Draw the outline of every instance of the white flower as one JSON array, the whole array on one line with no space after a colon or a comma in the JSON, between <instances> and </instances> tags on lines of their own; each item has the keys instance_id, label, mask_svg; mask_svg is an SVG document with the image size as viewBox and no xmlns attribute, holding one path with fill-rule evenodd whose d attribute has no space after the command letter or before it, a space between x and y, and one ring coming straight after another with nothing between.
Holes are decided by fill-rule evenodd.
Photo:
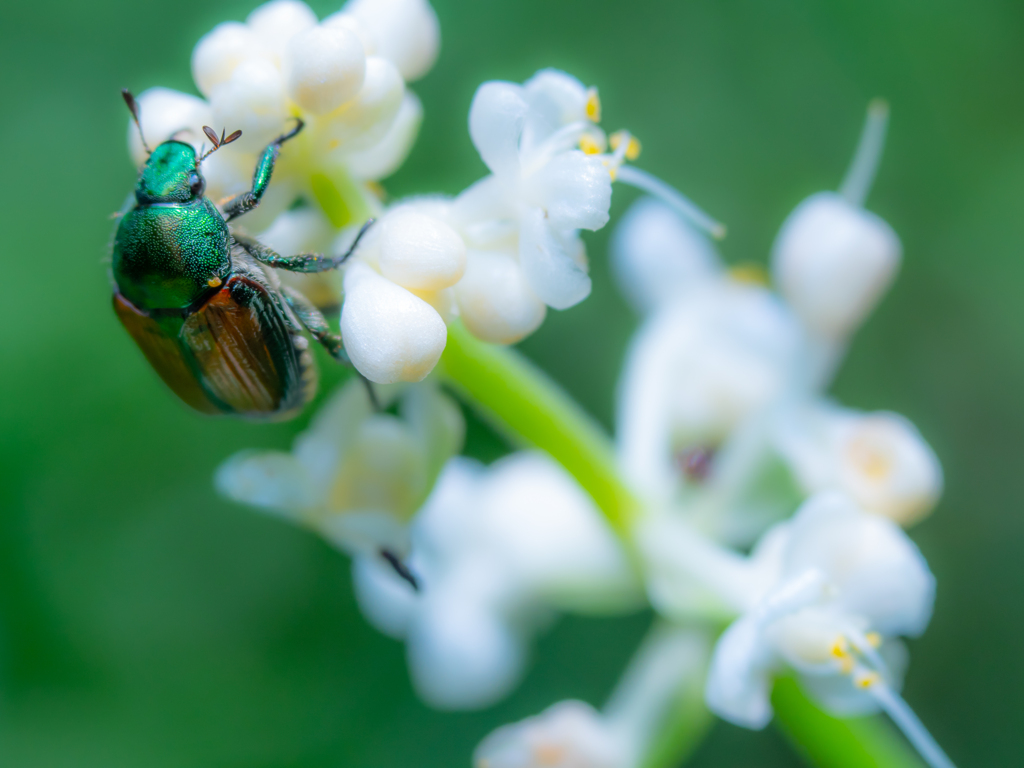
<instances>
[{"instance_id":1,"label":"white flower","mask_svg":"<svg viewBox=\"0 0 1024 768\"><path fill-rule=\"evenodd\" d=\"M900 241L888 223L862 208L883 148L888 107L878 101L871 106L861 142L841 194L823 192L813 195L801 203L785 221L773 247L772 269L782 294L812 332L832 340L843 341L864 321L893 281L901 258Z\"/></svg>"},{"instance_id":2,"label":"white flower","mask_svg":"<svg viewBox=\"0 0 1024 768\"><path fill-rule=\"evenodd\" d=\"M570 126L541 124L548 110L531 109L531 82L524 86L495 81L482 84L474 97L469 120L471 138L492 174L461 194L456 202L457 214L470 235L470 245L484 248L514 237L516 254L530 286L540 299L553 308L566 309L589 295L590 281L576 230L601 228L608 220L611 195L611 177L607 166L599 159L574 148L588 127L585 122ZM586 102L586 89L578 82L576 89ZM568 76L560 75L558 88L565 88ZM532 100L535 104L541 101L536 95Z\"/></svg>"},{"instance_id":3,"label":"white flower","mask_svg":"<svg viewBox=\"0 0 1024 768\"><path fill-rule=\"evenodd\" d=\"M676 302L688 292L699 288L724 272L718 256L707 237L666 204L645 196L633 204L617 225L613 233L610 246L611 264L620 289L636 311L642 316Z\"/></svg>"},{"instance_id":4,"label":"white flower","mask_svg":"<svg viewBox=\"0 0 1024 768\"><path fill-rule=\"evenodd\" d=\"M440 27L435 13L427 0L350 0L339 14L328 18L328 22L336 21L340 17L350 16L365 30L365 35L374 52L394 62L405 80L412 81L420 78L430 70L436 60L440 44Z\"/></svg>"},{"instance_id":5,"label":"white flower","mask_svg":"<svg viewBox=\"0 0 1024 768\"><path fill-rule=\"evenodd\" d=\"M514 454L486 469L466 459L452 460L442 474L434 492L413 523L413 550L407 562L421 584L418 593L377 561L361 558L354 566L356 594L366 616L384 632L406 638L411 673L418 692L430 704L444 708L484 707L507 693L523 673L529 636L548 620L553 610L614 612L635 604L638 589L627 561L587 494L557 465L541 454Z\"/></svg>"},{"instance_id":6,"label":"white flower","mask_svg":"<svg viewBox=\"0 0 1024 768\"><path fill-rule=\"evenodd\" d=\"M619 390L617 419L619 455L625 472L640 490L653 498L669 499L686 478L678 462L690 449L715 449L729 438L739 426L787 393L800 360L800 332L786 308L766 289L724 276L703 280L701 286L668 303L646 321L630 345Z\"/></svg>"},{"instance_id":7,"label":"white flower","mask_svg":"<svg viewBox=\"0 0 1024 768\"><path fill-rule=\"evenodd\" d=\"M841 490L868 511L883 515L904 526L917 522L930 512L941 495L943 482L941 465L931 448L908 420L894 413L862 413L824 403L805 407L790 415L781 425L777 444L805 491L810 494L826 490Z\"/></svg>"},{"instance_id":8,"label":"white flower","mask_svg":"<svg viewBox=\"0 0 1024 768\"><path fill-rule=\"evenodd\" d=\"M830 710L841 715L869 712L882 704L874 690L898 690L905 654L895 637L920 635L930 619L934 596L934 579L918 549L895 524L885 518L866 514L841 494L823 494L809 499L792 520L765 536L775 557L778 577L766 594L725 632L717 644L706 685L707 706L725 719L750 728L762 728L771 718L770 690L773 672L788 666L797 672L808 691Z\"/></svg>"},{"instance_id":9,"label":"white flower","mask_svg":"<svg viewBox=\"0 0 1024 768\"><path fill-rule=\"evenodd\" d=\"M445 460L460 449L465 425L456 404L429 385L409 386L400 392L400 416L374 411L363 383L354 379L339 391L318 414L311 427L297 438L292 453L276 451L244 451L227 460L217 472L217 488L226 496L314 529L348 552L377 554L383 549L401 557L409 547L405 525L426 498Z\"/></svg>"},{"instance_id":10,"label":"white flower","mask_svg":"<svg viewBox=\"0 0 1024 768\"><path fill-rule=\"evenodd\" d=\"M570 700L556 703L541 714L498 729L487 737L477 748L474 755L474 768L629 768L632 764L625 746L600 713L584 702Z\"/></svg>"}]
</instances>

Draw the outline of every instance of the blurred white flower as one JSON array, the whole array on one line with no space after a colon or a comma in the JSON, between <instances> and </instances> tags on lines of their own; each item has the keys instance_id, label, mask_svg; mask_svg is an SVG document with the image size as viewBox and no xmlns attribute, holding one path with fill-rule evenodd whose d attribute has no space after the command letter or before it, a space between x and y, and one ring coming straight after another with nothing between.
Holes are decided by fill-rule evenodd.
<instances>
[{"instance_id":1,"label":"blurred white flower","mask_svg":"<svg viewBox=\"0 0 1024 768\"><path fill-rule=\"evenodd\" d=\"M294 126L294 118L303 119L305 129L290 141L275 167L274 182L258 208L238 223L254 233L266 228L299 197L322 211L335 230L361 223L381 208L373 182L393 172L404 159L416 135L422 111L417 98L406 90L405 79L424 75L435 60L439 41L437 18L426 0L356 0L321 23L306 4L297 0L273 0L252 11L245 23L223 22L197 42L192 58L193 78L207 101L166 89L150 89L139 96L143 132L153 145L174 136L198 147L204 140L202 125L242 131L242 136L230 149L211 156L202 164L209 197L218 203L249 189L259 155L268 143ZM134 160L140 165L146 158L140 139L130 134L129 145ZM304 282L318 284L325 278L311 277Z\"/></svg>"},{"instance_id":2,"label":"blurred white flower","mask_svg":"<svg viewBox=\"0 0 1024 768\"><path fill-rule=\"evenodd\" d=\"M556 703L540 714L517 723L501 727L488 736L477 748L474 755L474 768L629 768L633 765L625 745L615 732L610 728L601 714L585 702L569 700Z\"/></svg>"},{"instance_id":3,"label":"blurred white flower","mask_svg":"<svg viewBox=\"0 0 1024 768\"><path fill-rule=\"evenodd\" d=\"M722 275L724 269L713 246L707 237L666 204L653 198L645 197L634 203L618 222L611 238L610 249L611 262L618 286L635 310L642 316L679 301L687 293L698 289Z\"/></svg>"},{"instance_id":4,"label":"blurred white flower","mask_svg":"<svg viewBox=\"0 0 1024 768\"><path fill-rule=\"evenodd\" d=\"M627 476L644 495L661 500L669 500L687 479L687 452L717 449L745 422L788 394L801 361L801 331L784 305L767 289L714 272L699 279L699 286L681 292L675 299L666 299L643 325L630 344L619 387L617 416L619 457ZM693 470L699 478L704 469L696 465Z\"/></svg>"},{"instance_id":5,"label":"blurred white flower","mask_svg":"<svg viewBox=\"0 0 1024 768\"><path fill-rule=\"evenodd\" d=\"M841 194L824 192L813 195L801 203L785 221L773 247L772 270L782 294L811 332L833 341L843 341L864 321L893 281L901 258L901 242L888 224L862 207L879 161L884 142L888 108L883 102L874 102L871 107L861 142Z\"/></svg>"},{"instance_id":6,"label":"blurred white flower","mask_svg":"<svg viewBox=\"0 0 1024 768\"><path fill-rule=\"evenodd\" d=\"M375 559L357 559L354 569L357 596L367 618L385 632L406 639L412 677L419 693L429 703L442 708L471 708L485 706L507 693L523 672L529 636L549 619L553 611L615 612L634 605L638 597L636 580L623 552L588 496L562 468L540 453L514 454L487 468L463 458L451 461L440 477L434 492L413 523L413 548L407 563L421 584L418 592Z\"/></svg>"},{"instance_id":7,"label":"blurred white flower","mask_svg":"<svg viewBox=\"0 0 1024 768\"><path fill-rule=\"evenodd\" d=\"M398 396L400 416L375 411L363 383L354 379L339 391L317 415L310 428L296 439L293 451L244 451L228 459L217 472L216 485L225 496L311 528L345 550L377 557L382 549L402 558L408 550L407 522L427 497L444 462L461 448L465 425L457 405L431 385L408 386L400 391L381 391L386 400Z\"/></svg>"},{"instance_id":8,"label":"blurred white flower","mask_svg":"<svg viewBox=\"0 0 1024 768\"><path fill-rule=\"evenodd\" d=\"M761 728L771 719L770 693L773 673L786 666L796 671L805 687L829 710L843 716L876 710L881 702L874 694L875 688L899 689L906 653L895 637L920 635L930 619L934 596L934 579L918 549L892 521L866 513L842 494L827 493L813 497L778 531L769 532L771 553L777 557L777 578L768 591L722 635L714 652L706 688L707 705L721 717L746 727Z\"/></svg>"},{"instance_id":9,"label":"blurred white flower","mask_svg":"<svg viewBox=\"0 0 1024 768\"><path fill-rule=\"evenodd\" d=\"M943 481L941 465L931 448L907 419L892 413L862 413L823 402L797 410L780 423L777 445L807 494L828 490L843 491L867 511L883 515L904 526L915 524L930 512L941 496Z\"/></svg>"}]
</instances>

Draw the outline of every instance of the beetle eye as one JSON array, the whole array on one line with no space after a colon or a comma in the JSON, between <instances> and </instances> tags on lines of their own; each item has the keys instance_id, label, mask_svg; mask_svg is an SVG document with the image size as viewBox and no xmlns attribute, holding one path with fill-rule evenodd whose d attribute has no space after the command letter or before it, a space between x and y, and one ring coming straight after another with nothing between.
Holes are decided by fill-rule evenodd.
<instances>
[{"instance_id":1,"label":"beetle eye","mask_svg":"<svg viewBox=\"0 0 1024 768\"><path fill-rule=\"evenodd\" d=\"M189 179L190 188L193 196L200 196L203 194L205 187L205 180L197 174L193 173Z\"/></svg>"}]
</instances>

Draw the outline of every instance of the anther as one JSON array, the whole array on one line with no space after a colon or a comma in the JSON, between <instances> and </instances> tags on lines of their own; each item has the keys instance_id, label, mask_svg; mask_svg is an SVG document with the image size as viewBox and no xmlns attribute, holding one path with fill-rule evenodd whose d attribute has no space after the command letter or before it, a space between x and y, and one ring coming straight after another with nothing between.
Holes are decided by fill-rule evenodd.
<instances>
[{"instance_id":1,"label":"anther","mask_svg":"<svg viewBox=\"0 0 1024 768\"><path fill-rule=\"evenodd\" d=\"M859 672L854 678L854 685L862 689L868 689L880 682L881 678L879 674L875 672Z\"/></svg>"},{"instance_id":2,"label":"anther","mask_svg":"<svg viewBox=\"0 0 1024 768\"><path fill-rule=\"evenodd\" d=\"M585 133L579 140L579 149L588 155L595 155L601 153L601 146L593 137Z\"/></svg>"},{"instance_id":3,"label":"anther","mask_svg":"<svg viewBox=\"0 0 1024 768\"><path fill-rule=\"evenodd\" d=\"M870 645L874 648L879 648L882 644L882 636L877 632L871 631L873 632L868 632L865 636L865 638Z\"/></svg>"},{"instance_id":4,"label":"anther","mask_svg":"<svg viewBox=\"0 0 1024 768\"><path fill-rule=\"evenodd\" d=\"M601 104L596 86L588 89L585 108L586 117L592 122L597 123L601 121Z\"/></svg>"}]
</instances>

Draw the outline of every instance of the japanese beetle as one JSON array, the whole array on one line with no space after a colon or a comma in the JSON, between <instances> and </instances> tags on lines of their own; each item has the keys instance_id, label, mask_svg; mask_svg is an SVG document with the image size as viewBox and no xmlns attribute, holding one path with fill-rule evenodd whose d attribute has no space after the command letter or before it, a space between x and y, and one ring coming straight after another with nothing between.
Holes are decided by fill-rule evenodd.
<instances>
[{"instance_id":1,"label":"japanese beetle","mask_svg":"<svg viewBox=\"0 0 1024 768\"><path fill-rule=\"evenodd\" d=\"M258 206L268 186L281 145L303 130L301 120L295 128L268 144L255 168L252 189L225 202L222 213L204 194L205 184L199 165L208 155L242 136L240 130L228 135L203 126L213 148L199 156L192 145L171 138L151 150L142 139L149 156L139 175L132 205L120 217L113 243L112 274L114 285L113 304L116 314L158 374L182 401L200 412L276 421L296 415L316 391L317 374L304 329L339 362L349 363L339 335L331 333L323 315L301 293L280 283L272 268L309 273L337 268L351 255L372 219L366 223L347 253L333 258L318 254L280 255L248 236L233 230L227 223ZM138 104L126 89L121 92L141 135Z\"/></svg>"}]
</instances>

